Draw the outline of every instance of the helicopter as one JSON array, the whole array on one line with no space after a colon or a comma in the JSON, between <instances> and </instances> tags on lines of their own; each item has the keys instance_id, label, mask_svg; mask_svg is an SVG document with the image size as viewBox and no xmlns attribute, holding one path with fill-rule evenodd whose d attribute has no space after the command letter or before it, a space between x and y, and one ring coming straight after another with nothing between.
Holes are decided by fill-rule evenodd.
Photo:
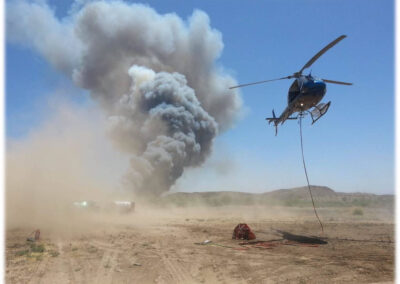
<instances>
[{"instance_id":1,"label":"helicopter","mask_svg":"<svg viewBox=\"0 0 400 284\"><path fill-rule=\"evenodd\" d=\"M326 52L340 41L347 37L346 35L341 35L327 45L311 58L300 70L291 75L285 77L274 79L261 81L234 86L229 88L230 89L238 88L258 84L287 79L296 79L291 85L288 92L288 104L286 108L280 116L276 117L274 110L272 110L272 117L266 118L269 123L273 122L275 127L275 136L278 132L278 125L283 123L287 120L295 120L307 113L311 115L312 121L312 125L323 116L329 109L331 102L325 103L320 103L320 102L326 93L326 83L345 85L352 85L352 83L323 79L310 75L303 75L302 72L309 67ZM297 116L293 117L291 116L298 112Z\"/></svg>"}]
</instances>

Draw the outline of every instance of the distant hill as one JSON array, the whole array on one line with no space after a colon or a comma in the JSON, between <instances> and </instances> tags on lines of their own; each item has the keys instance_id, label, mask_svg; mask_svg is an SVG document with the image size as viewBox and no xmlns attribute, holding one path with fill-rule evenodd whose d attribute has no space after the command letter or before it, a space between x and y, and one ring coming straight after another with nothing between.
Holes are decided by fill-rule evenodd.
<instances>
[{"instance_id":1,"label":"distant hill","mask_svg":"<svg viewBox=\"0 0 400 284\"><path fill-rule=\"evenodd\" d=\"M309 200L310 198L308 187L300 187L288 189L281 189L269 192L264 193L262 194L275 199L282 200L295 199L299 199L303 200L305 199ZM319 199L331 199L337 197L341 193L337 193L333 190L328 187L322 186L311 186L311 190L314 198Z\"/></svg>"},{"instance_id":2,"label":"distant hill","mask_svg":"<svg viewBox=\"0 0 400 284\"><path fill-rule=\"evenodd\" d=\"M308 187L299 187L288 189L281 189L269 192L261 193L251 193L227 191L209 192L196 192L190 193L184 192L172 193L162 197L162 202L184 207L187 206L206 205L213 206L238 205L253 205L286 206L301 207L310 205L310 197ZM336 192L329 187L321 186L311 186L312 193L317 206L320 207L349 207L353 206L362 207L377 207L394 208L394 195L379 195L363 193L346 193Z\"/></svg>"}]
</instances>

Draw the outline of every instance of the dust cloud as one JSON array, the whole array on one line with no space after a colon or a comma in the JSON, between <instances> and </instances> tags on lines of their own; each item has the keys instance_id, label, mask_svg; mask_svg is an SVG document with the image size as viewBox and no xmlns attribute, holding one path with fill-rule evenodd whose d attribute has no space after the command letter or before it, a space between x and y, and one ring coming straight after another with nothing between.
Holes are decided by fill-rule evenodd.
<instances>
[{"instance_id":1,"label":"dust cloud","mask_svg":"<svg viewBox=\"0 0 400 284\"><path fill-rule=\"evenodd\" d=\"M59 102L52 106L46 117L45 122L32 130L26 137L15 139L8 139L7 143L6 166L6 223L8 228L23 226L58 229L68 229L76 225L83 217L74 215L77 211L72 202L86 200L114 200L120 198L132 198L128 193L118 189L117 185L120 179L120 172L125 169L128 162L124 156L114 150L108 139L105 139L105 120L97 109L80 107L72 103Z\"/></svg>"},{"instance_id":2,"label":"dust cloud","mask_svg":"<svg viewBox=\"0 0 400 284\"><path fill-rule=\"evenodd\" d=\"M195 11L186 22L175 14L161 15L149 6L113 1L95 1L74 6L67 17L58 20L50 6L42 2L15 1L7 4L7 33L9 42L28 46L43 56L54 68L63 73L77 86L88 90L108 118L108 133L115 147L129 158L131 167L125 172L123 180L125 188L140 195L157 196L168 191L183 174L186 169L201 166L211 153L216 136L233 125L241 107L241 100L238 91L227 88L237 83L216 62L222 53L223 45L221 33L211 27L208 15L201 11Z\"/></svg>"}]
</instances>

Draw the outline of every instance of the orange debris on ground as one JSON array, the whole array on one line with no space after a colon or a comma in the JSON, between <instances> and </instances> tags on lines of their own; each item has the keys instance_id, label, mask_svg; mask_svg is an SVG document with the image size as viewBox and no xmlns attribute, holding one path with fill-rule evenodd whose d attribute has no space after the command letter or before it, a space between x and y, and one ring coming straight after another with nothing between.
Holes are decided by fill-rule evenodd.
<instances>
[{"instance_id":1,"label":"orange debris on ground","mask_svg":"<svg viewBox=\"0 0 400 284\"><path fill-rule=\"evenodd\" d=\"M232 239L237 239L252 240L256 239L256 237L254 233L253 233L248 225L244 223L240 223L242 224L239 224L235 227L233 232Z\"/></svg>"}]
</instances>

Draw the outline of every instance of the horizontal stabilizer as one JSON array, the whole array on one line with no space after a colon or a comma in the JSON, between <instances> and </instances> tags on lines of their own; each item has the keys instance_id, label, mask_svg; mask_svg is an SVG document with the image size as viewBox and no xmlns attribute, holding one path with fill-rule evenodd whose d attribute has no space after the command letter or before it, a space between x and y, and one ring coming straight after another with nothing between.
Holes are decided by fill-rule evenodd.
<instances>
[{"instance_id":1,"label":"horizontal stabilizer","mask_svg":"<svg viewBox=\"0 0 400 284\"><path fill-rule=\"evenodd\" d=\"M267 119L269 123L274 122L279 122L279 118L266 118L266 121Z\"/></svg>"}]
</instances>

